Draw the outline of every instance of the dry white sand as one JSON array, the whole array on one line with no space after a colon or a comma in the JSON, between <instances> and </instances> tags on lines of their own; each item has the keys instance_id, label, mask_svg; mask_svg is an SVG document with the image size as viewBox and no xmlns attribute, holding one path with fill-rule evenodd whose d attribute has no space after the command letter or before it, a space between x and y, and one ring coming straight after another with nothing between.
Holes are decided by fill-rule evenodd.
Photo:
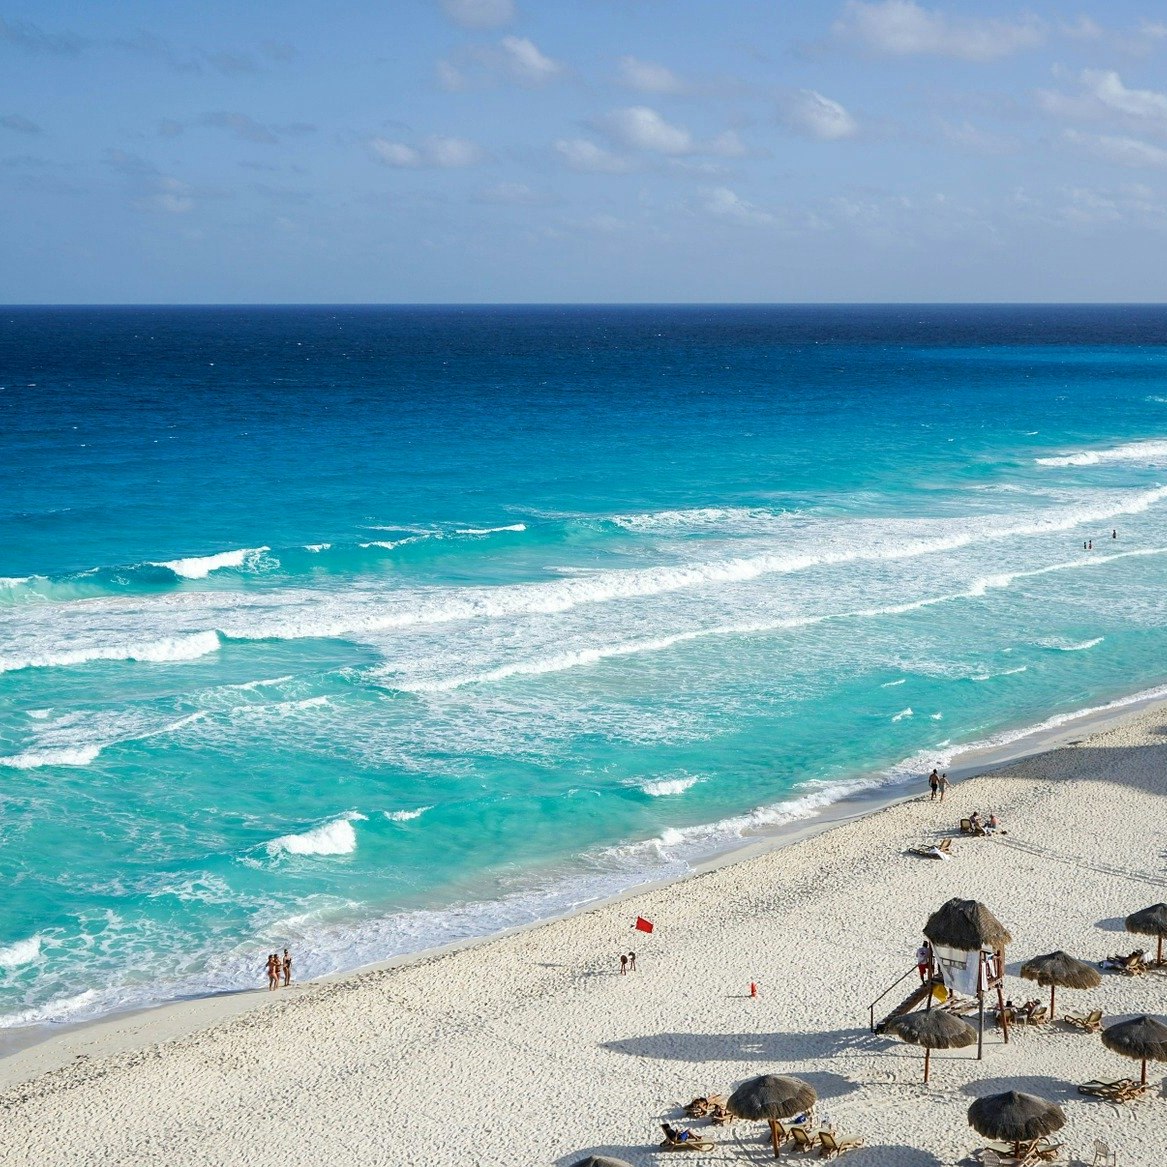
<instances>
[{"instance_id":1,"label":"dry white sand","mask_svg":"<svg viewBox=\"0 0 1167 1167\"><path fill-rule=\"evenodd\" d=\"M1055 1100L1066 1109L1065 1141L1070 1157L1091 1162L1095 1137L1109 1141L1122 1167L1167 1164L1167 1099L1154 1063L1152 1097L1124 1109L1078 1095L1075 1082L1137 1074L1139 1066L1105 1050L1099 1039L1058 1026L1016 1034L1007 1047L991 1029L982 1062L970 1050L935 1054L931 1086L921 1086L921 1051L869 1033L867 1003L909 967L926 917L952 895L983 900L1012 931L1007 994L1018 1001L1043 992L1015 975L1022 959L1061 947L1089 961L1142 945L1120 930L1126 913L1167 898L1167 710L1160 706L1080 743L953 787L945 804L908 801L807 840L576 916L468 949L324 984L177 1007L82 1031L0 1062L0 1162L7 1164L358 1165L366 1164L567 1165L586 1152L601 1150L641 1165L665 1161L656 1124L697 1092L724 1091L757 1072L793 1072L812 1082L837 1128L868 1143L845 1157L850 1167L917 1167L964 1162L982 1142L967 1125L966 1108L976 1096L1016 1087ZM1105 974L1101 989L1059 994L1059 1009L1103 1008L1109 1018L1166 1010L1167 977ZM1009 835L956 841L950 863L909 857L904 846L944 836L972 809L997 811ZM719 1146L698 1160L715 1164L772 1161L764 1127L740 1122L712 1133ZM618 976L617 955L635 948L638 973ZM656 922L652 937L630 930L638 912ZM158 1039L217 1017L218 1022L191 1035ZM54 1059L65 1068L27 1078ZM747 997L751 979L762 987L758 1000Z\"/></svg>"}]
</instances>

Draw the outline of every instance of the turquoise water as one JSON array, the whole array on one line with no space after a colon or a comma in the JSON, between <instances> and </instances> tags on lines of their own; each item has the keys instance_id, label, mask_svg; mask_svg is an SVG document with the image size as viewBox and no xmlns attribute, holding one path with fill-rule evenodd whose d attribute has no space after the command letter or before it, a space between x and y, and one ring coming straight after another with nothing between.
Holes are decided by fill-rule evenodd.
<instances>
[{"instance_id":1,"label":"turquoise water","mask_svg":"<svg viewBox=\"0 0 1167 1167\"><path fill-rule=\"evenodd\" d=\"M207 309L3 310L0 324L0 1025L75 1020L182 995L258 985L266 952L289 944L305 977L520 923L665 874L863 787L910 782L966 745L1167 683L1167 310L918 308L873 309Z\"/></svg>"}]
</instances>

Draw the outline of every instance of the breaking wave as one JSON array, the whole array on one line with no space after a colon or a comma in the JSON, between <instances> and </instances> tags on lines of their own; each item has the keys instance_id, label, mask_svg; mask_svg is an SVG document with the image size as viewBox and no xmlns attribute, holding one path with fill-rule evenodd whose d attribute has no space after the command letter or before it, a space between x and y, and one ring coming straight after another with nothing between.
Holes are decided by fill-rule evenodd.
<instances>
[{"instance_id":1,"label":"breaking wave","mask_svg":"<svg viewBox=\"0 0 1167 1167\"><path fill-rule=\"evenodd\" d=\"M262 555L271 549L266 546L255 548L247 548L223 552L208 556L184 558L168 561L154 562L150 565L168 569L178 576L192 580L205 579L211 572L227 568L254 567Z\"/></svg>"},{"instance_id":2,"label":"breaking wave","mask_svg":"<svg viewBox=\"0 0 1167 1167\"><path fill-rule=\"evenodd\" d=\"M215 631L202 631L171 637L166 637L140 644L93 646L22 658L0 658L0 673L32 668L68 667L98 661L131 661L157 663L189 661L217 651L221 642Z\"/></svg>"},{"instance_id":3,"label":"breaking wave","mask_svg":"<svg viewBox=\"0 0 1167 1167\"><path fill-rule=\"evenodd\" d=\"M268 842L265 846L268 854L274 858L282 854L302 856L314 855L321 856L335 856L353 853L357 847L357 838L353 823L359 821L365 821L368 817L358 812L350 812L345 815L302 833L284 835Z\"/></svg>"},{"instance_id":4,"label":"breaking wave","mask_svg":"<svg viewBox=\"0 0 1167 1167\"><path fill-rule=\"evenodd\" d=\"M1167 441L1151 440L1124 444L1119 446L1074 452L1063 455L1039 457L1035 459L1036 464L1049 467L1081 467L1116 462L1143 463L1154 465L1167 463Z\"/></svg>"}]
</instances>

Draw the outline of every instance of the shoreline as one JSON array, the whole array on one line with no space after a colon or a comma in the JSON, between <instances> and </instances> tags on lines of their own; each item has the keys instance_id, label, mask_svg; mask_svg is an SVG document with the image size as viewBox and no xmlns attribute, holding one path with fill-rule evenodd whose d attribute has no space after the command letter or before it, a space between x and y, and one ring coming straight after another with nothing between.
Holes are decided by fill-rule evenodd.
<instances>
[{"instance_id":1,"label":"shoreline","mask_svg":"<svg viewBox=\"0 0 1167 1167\"><path fill-rule=\"evenodd\" d=\"M1124 928L1125 915L1167 895L1167 702L1147 700L1142 709L1091 713L1100 730L1086 738L1082 716L1046 728L1056 748L1029 754L1027 741L1002 744L940 804L924 790L867 813L839 816L828 831L709 865L698 873L511 934L262 997L256 992L188 1003L90 1027L20 1054L26 1073L0 1089L7 1151L14 1164L136 1166L157 1153L215 1167L308 1167L340 1160L356 1167L415 1162L451 1167L469 1162L501 1167L566 1167L588 1153L618 1157L637 1167L659 1164L659 1122L680 1120L680 1103L762 1073L793 1074L811 1083L837 1131L867 1144L848 1155L855 1167L958 1167L984 1145L966 1121L970 1100L1014 1088L1061 1104L1065 1159L1090 1161L1091 1139L1104 1138L1125 1164L1167 1162L1166 1087L1154 1073L1149 1099L1117 1108L1077 1093L1075 1082L1129 1076L1138 1066L1063 1023L985 1032L983 1062L974 1048L933 1052L931 1086L922 1085L922 1051L870 1032L868 1004L915 972L914 955L924 921L950 897L979 900L1013 935L1005 956L1006 995L1017 1001L1048 994L1017 975L1033 954L1061 949L1095 965L1106 955L1149 946ZM1163 1010L1166 971L1139 976L1105 972L1097 989L1058 991L1058 1014L1101 1009L1106 1023ZM709 1163L772 1162L767 1128L741 1121L725 1128L698 1127L716 1142ZM957 819L992 806L1005 829L992 837L960 837ZM912 851L954 837L951 858L936 863ZM622 976L617 960L631 945L640 971ZM655 922L653 935L629 931L637 914ZM1009 766L999 754L1027 751Z\"/></svg>"},{"instance_id":2,"label":"shoreline","mask_svg":"<svg viewBox=\"0 0 1167 1167\"><path fill-rule=\"evenodd\" d=\"M482 935L468 937L324 975L292 986L297 996L383 972L410 967L452 954L481 948L668 888L678 887L707 874L734 867L921 798L921 792L907 780L861 787L809 814L735 840L692 862L685 873L635 883L624 890L581 903L569 910ZM189 996L75 1022L0 1029L0 1092L90 1056L85 1050L99 1047L103 1054L133 1050L145 1045L186 1038L238 1016L278 1004L285 990L273 994L260 987ZM1038 758L1082 738L1106 732L1157 708L1167 711L1167 686L1156 686L1104 704L1053 717L1015 732L1005 730L987 739L987 744L971 746L952 754L947 770L954 785ZM926 771L917 780L923 785Z\"/></svg>"}]
</instances>

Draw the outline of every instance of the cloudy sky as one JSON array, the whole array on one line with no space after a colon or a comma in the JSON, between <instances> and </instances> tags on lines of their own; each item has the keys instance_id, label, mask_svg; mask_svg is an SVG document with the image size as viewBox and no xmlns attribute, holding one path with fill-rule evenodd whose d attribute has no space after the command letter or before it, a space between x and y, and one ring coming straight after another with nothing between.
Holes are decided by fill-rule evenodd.
<instances>
[{"instance_id":1,"label":"cloudy sky","mask_svg":"<svg viewBox=\"0 0 1167 1167\"><path fill-rule=\"evenodd\" d=\"M190 2L0 0L0 298L5 302L383 302L1167 300L1167 6L1159 0L1038 0L1025 6L999 0L382 0Z\"/></svg>"}]
</instances>

